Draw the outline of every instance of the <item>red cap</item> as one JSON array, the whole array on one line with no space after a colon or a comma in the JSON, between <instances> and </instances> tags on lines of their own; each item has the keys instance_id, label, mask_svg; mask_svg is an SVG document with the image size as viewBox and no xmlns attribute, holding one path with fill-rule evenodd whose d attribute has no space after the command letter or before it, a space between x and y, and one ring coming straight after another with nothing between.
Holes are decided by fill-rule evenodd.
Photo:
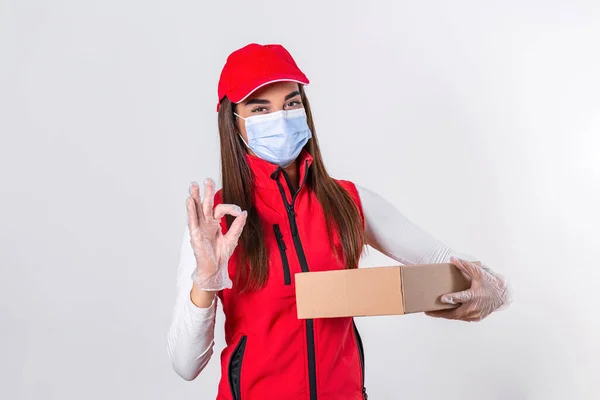
<instances>
[{"instance_id":1,"label":"red cap","mask_svg":"<svg viewBox=\"0 0 600 400\"><path fill-rule=\"evenodd\" d=\"M230 54L221 73L218 86L218 97L217 112L221 102L225 96L233 103L238 103L242 101L259 88L270 83L285 81L293 81L302 84L309 84L309 80L298 67L289 52L282 46L277 44L261 45L252 43Z\"/></svg>"}]
</instances>

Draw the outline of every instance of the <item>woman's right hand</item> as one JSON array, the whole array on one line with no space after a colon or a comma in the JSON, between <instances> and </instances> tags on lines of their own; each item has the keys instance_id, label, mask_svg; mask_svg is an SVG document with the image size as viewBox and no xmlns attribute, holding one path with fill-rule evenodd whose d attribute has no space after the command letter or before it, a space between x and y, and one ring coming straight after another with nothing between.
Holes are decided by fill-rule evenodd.
<instances>
[{"instance_id":1,"label":"woman's right hand","mask_svg":"<svg viewBox=\"0 0 600 400\"><path fill-rule=\"evenodd\" d=\"M192 278L199 289L206 291L217 291L232 288L232 282L228 273L228 262L236 247L247 218L247 211L242 211L239 206L228 204L220 204L214 207L215 182L209 178L204 181L204 197L201 201L199 186L194 181L190 187L190 196L187 200L188 225L190 234L190 241L196 260L196 266ZM228 230L227 234L223 235L221 228L220 221L227 214L236 217Z\"/></svg>"}]
</instances>

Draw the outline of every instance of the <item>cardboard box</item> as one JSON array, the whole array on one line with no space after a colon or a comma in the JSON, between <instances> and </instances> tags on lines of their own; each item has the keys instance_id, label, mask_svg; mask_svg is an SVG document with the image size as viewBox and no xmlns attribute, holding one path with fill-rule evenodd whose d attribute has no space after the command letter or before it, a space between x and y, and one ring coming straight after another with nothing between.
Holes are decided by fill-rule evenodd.
<instances>
[{"instance_id":1,"label":"cardboard box","mask_svg":"<svg viewBox=\"0 0 600 400\"><path fill-rule=\"evenodd\" d=\"M442 294L465 290L470 287L470 280L452 264L428 264L420 265L364 268L319 272L299 273L295 275L297 309L298 319L358 316L397 315L453 308L457 305L444 304L440 300Z\"/></svg>"}]
</instances>

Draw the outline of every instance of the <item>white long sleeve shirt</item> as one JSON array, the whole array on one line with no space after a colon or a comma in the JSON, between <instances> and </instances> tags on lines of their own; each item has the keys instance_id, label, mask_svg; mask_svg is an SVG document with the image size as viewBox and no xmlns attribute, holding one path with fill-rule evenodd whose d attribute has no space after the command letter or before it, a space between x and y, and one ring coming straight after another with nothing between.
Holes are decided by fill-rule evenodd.
<instances>
[{"instance_id":1,"label":"white long sleeve shirt","mask_svg":"<svg viewBox=\"0 0 600 400\"><path fill-rule=\"evenodd\" d=\"M209 308L200 308L191 303L190 294L193 283L191 278L196 262L190 242L189 231L185 229L181 250L177 281L177 295L171 324L168 334L168 350L175 372L185 380L194 380L209 361L213 353L217 295ZM357 186L365 220L365 235L367 244L391 258L406 265L415 264L443 263L449 261L451 256L473 261L475 260L468 255L456 253L423 230L413 224L391 204L375 193L362 187Z\"/></svg>"}]
</instances>

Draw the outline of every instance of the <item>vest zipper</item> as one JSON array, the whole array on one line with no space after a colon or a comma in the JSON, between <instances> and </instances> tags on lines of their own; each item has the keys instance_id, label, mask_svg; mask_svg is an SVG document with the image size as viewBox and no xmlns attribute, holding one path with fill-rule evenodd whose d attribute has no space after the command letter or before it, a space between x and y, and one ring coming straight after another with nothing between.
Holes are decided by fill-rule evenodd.
<instances>
[{"instance_id":1,"label":"vest zipper","mask_svg":"<svg viewBox=\"0 0 600 400\"><path fill-rule=\"evenodd\" d=\"M284 275L284 285L291 285L291 277L288 260L286 252L287 249L282 235L281 230L278 224L274 224L273 227L278 246L282 262L283 269Z\"/></svg>"},{"instance_id":2,"label":"vest zipper","mask_svg":"<svg viewBox=\"0 0 600 400\"><path fill-rule=\"evenodd\" d=\"M362 374L362 395L364 400L368 400L368 397L365 385L365 368L364 349L363 345L362 340L358 331L358 328L353 320L353 327L357 343L359 354L361 368Z\"/></svg>"},{"instance_id":3,"label":"vest zipper","mask_svg":"<svg viewBox=\"0 0 600 400\"><path fill-rule=\"evenodd\" d=\"M294 245L302 271L307 273L309 270L308 265L299 235L294 207L297 196L300 192L305 183L308 173L308 160L305 164L305 172L304 177L297 191L293 194L291 204L288 204L287 198L283 187L278 178L278 171L282 171L287 182L291 192L292 190L289 178L283 169L280 168L271 175L271 178L275 180L278 186L283 201L286 208ZM305 320L307 344L308 370L309 374L309 386L310 400L317 400L316 358L315 353L314 328L314 319Z\"/></svg>"},{"instance_id":4,"label":"vest zipper","mask_svg":"<svg viewBox=\"0 0 600 400\"><path fill-rule=\"evenodd\" d=\"M241 400L241 370L242 362L245 350L247 337L243 335L238 344L232 354L229 363L228 372L229 378L229 382L233 400Z\"/></svg>"}]
</instances>

